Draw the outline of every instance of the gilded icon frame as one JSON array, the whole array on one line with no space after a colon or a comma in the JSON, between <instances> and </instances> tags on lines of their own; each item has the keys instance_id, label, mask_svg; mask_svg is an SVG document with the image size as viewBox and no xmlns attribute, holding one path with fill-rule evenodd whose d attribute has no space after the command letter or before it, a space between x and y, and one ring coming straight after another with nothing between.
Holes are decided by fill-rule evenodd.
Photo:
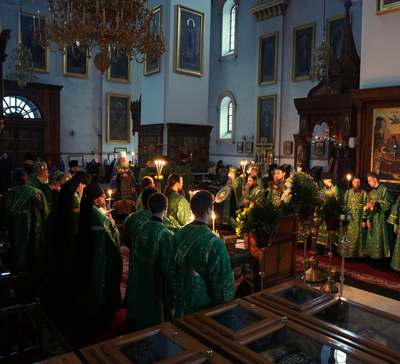
<instances>
[{"instance_id":1,"label":"gilded icon frame","mask_svg":"<svg viewBox=\"0 0 400 364\"><path fill-rule=\"evenodd\" d=\"M161 55L159 58L153 59L150 61L148 60L149 54L146 54L146 58L143 63L143 75L146 76L161 72ZM159 5L154 8L154 20L153 24L157 25L152 27L157 31L155 32L159 35L161 34L162 24L162 5Z\"/></svg>"},{"instance_id":2,"label":"gilded icon frame","mask_svg":"<svg viewBox=\"0 0 400 364\"><path fill-rule=\"evenodd\" d=\"M278 32L267 34L259 37L259 50L258 85L263 86L263 85L276 84L277 82L278 55ZM270 46L271 53L266 51ZM272 68L271 72L268 72L270 68ZM268 76L264 75L267 71Z\"/></svg>"},{"instance_id":3,"label":"gilded icon frame","mask_svg":"<svg viewBox=\"0 0 400 364\"><path fill-rule=\"evenodd\" d=\"M258 96L257 100L257 143L266 143L275 144L276 115L276 107L277 95ZM269 124L271 125L264 125Z\"/></svg>"},{"instance_id":4,"label":"gilded icon frame","mask_svg":"<svg viewBox=\"0 0 400 364\"><path fill-rule=\"evenodd\" d=\"M175 72L197 77L203 77L204 73L204 48L205 26L205 13L179 5L177 5L177 26L176 49L176 53ZM192 37L194 33L194 41L195 45L187 50L185 50L185 37L186 33ZM196 29L196 23L199 24L200 29L192 33L191 29ZM191 64L188 60L195 60ZM190 28L190 23L192 20L192 28Z\"/></svg>"},{"instance_id":5,"label":"gilded icon frame","mask_svg":"<svg viewBox=\"0 0 400 364\"><path fill-rule=\"evenodd\" d=\"M314 148L315 155L324 155L324 142L316 142L315 145L315 150Z\"/></svg>"},{"instance_id":6,"label":"gilded icon frame","mask_svg":"<svg viewBox=\"0 0 400 364\"><path fill-rule=\"evenodd\" d=\"M130 95L123 95L119 94L107 93L107 143L120 144L125 144L130 143Z\"/></svg>"},{"instance_id":7,"label":"gilded icon frame","mask_svg":"<svg viewBox=\"0 0 400 364\"><path fill-rule=\"evenodd\" d=\"M63 75L70 77L83 78L87 79L90 78L90 59L92 59L88 57L88 50L85 45L80 47L74 48L74 50L70 49L73 47L67 49L66 53L63 56ZM76 51L76 50L80 52L80 56L77 58L74 57L72 53ZM84 59L80 59L84 55ZM76 62L76 64L73 63Z\"/></svg>"},{"instance_id":8,"label":"gilded icon frame","mask_svg":"<svg viewBox=\"0 0 400 364\"><path fill-rule=\"evenodd\" d=\"M390 12L400 10L400 1L394 1L394 2L386 0L376 0L376 13L379 15Z\"/></svg>"},{"instance_id":9,"label":"gilded icon frame","mask_svg":"<svg viewBox=\"0 0 400 364\"><path fill-rule=\"evenodd\" d=\"M312 75L312 70L314 66L315 38L315 22L293 28L293 39L292 62L292 81L300 81L309 80ZM301 60L305 57L300 57L301 53L303 55L306 50L305 56L309 59ZM303 39L306 41L303 44Z\"/></svg>"},{"instance_id":10,"label":"gilded icon frame","mask_svg":"<svg viewBox=\"0 0 400 364\"><path fill-rule=\"evenodd\" d=\"M49 25L48 24L48 17L40 15L23 12L21 13L19 10L18 15L18 44L24 44L27 49L31 51L33 62L33 68L35 72L42 73L49 73L49 67L50 49L48 48L45 49L38 44L32 38L32 42L30 44L31 37L28 35L31 31L33 35L33 20L35 16L35 25L38 21L38 25L42 26L41 22L44 21L45 26ZM39 62L35 62L36 57L45 58ZM27 39L23 36L25 30L27 33Z\"/></svg>"},{"instance_id":11,"label":"gilded icon frame","mask_svg":"<svg viewBox=\"0 0 400 364\"><path fill-rule=\"evenodd\" d=\"M345 21L345 15L344 13L339 15L331 17L326 19L326 40L333 52L335 51L335 36L339 28L340 28L342 32L344 27ZM352 21L352 12L350 12L350 24ZM337 38L341 38L339 34Z\"/></svg>"}]
</instances>

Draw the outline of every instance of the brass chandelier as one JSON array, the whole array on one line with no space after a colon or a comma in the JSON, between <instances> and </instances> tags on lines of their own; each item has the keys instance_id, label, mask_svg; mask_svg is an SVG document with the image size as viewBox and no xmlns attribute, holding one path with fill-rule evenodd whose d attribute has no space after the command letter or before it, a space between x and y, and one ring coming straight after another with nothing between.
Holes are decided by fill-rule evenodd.
<instances>
[{"instance_id":1,"label":"brass chandelier","mask_svg":"<svg viewBox=\"0 0 400 364\"><path fill-rule=\"evenodd\" d=\"M36 76L34 72L33 63L30 51L21 43L20 45L12 50L13 55L10 57L13 61L12 65L8 67L10 71L9 70L8 78L12 81L16 81L22 90L28 82L29 83L35 82L38 78Z\"/></svg>"},{"instance_id":2,"label":"brass chandelier","mask_svg":"<svg viewBox=\"0 0 400 364\"><path fill-rule=\"evenodd\" d=\"M34 27L34 38L41 46L55 52L59 51L64 55L72 46L72 55L78 54L73 50L79 47L80 53L87 52L88 58L93 48L100 47L100 52L94 57L94 64L103 74L111 65L111 60L117 61L121 54L126 54L129 60L135 59L138 63L142 63L147 57L158 58L165 52L163 30L159 35L153 25L154 17L153 7L149 10L149 2L145 0L47 0L49 4L49 23L45 28ZM56 45L52 50L52 44Z\"/></svg>"}]
</instances>

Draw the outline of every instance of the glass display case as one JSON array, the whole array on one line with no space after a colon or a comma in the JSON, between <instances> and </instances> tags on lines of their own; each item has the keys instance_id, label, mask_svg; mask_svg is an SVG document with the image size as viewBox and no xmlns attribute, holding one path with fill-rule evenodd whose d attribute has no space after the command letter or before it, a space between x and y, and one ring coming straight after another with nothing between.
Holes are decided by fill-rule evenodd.
<instances>
[{"instance_id":1,"label":"glass display case","mask_svg":"<svg viewBox=\"0 0 400 364\"><path fill-rule=\"evenodd\" d=\"M41 361L36 364L83 364L83 362L72 352L63 355L48 359Z\"/></svg>"},{"instance_id":2,"label":"glass display case","mask_svg":"<svg viewBox=\"0 0 400 364\"><path fill-rule=\"evenodd\" d=\"M249 297L253 298L252 302L256 301L263 302L273 308L277 307L274 302L294 310L302 312L326 301L334 299L334 296L319 289L314 288L309 285L302 284L293 280L278 285L255 294Z\"/></svg>"},{"instance_id":3,"label":"glass display case","mask_svg":"<svg viewBox=\"0 0 400 364\"><path fill-rule=\"evenodd\" d=\"M329 364L373 364L384 363L384 361L354 349L328 337L324 336L304 327L294 323L286 321L262 331L234 344L238 351L242 351L248 358L247 363L282 363L320 364L324 363Z\"/></svg>"},{"instance_id":4,"label":"glass display case","mask_svg":"<svg viewBox=\"0 0 400 364\"><path fill-rule=\"evenodd\" d=\"M354 342L363 347L364 350L391 362L396 363L400 363L400 317L395 316L382 311L353 302L345 300L343 297L330 302L325 303L306 312L307 320L316 330L321 331L336 333L338 337L346 339L350 342Z\"/></svg>"},{"instance_id":5,"label":"glass display case","mask_svg":"<svg viewBox=\"0 0 400 364\"><path fill-rule=\"evenodd\" d=\"M118 363L125 364L132 363L149 364L158 363L162 364L187 363L214 363L229 364L230 362L174 325L169 322L133 333L118 337L80 350L80 352L87 362L95 364L95 363L112 364Z\"/></svg>"}]
</instances>

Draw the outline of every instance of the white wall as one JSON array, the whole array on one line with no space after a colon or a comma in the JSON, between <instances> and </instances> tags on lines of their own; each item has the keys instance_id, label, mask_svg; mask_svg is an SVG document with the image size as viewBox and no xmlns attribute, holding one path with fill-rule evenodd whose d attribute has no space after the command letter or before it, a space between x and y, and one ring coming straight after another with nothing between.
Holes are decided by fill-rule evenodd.
<instances>
[{"instance_id":1,"label":"white wall","mask_svg":"<svg viewBox=\"0 0 400 364\"><path fill-rule=\"evenodd\" d=\"M364 1L362 15L362 38L361 67L360 88L365 88L400 85L400 70L399 66L400 52L400 39L399 35L400 11L397 11L380 15L376 14L376 1Z\"/></svg>"},{"instance_id":2,"label":"white wall","mask_svg":"<svg viewBox=\"0 0 400 364\"><path fill-rule=\"evenodd\" d=\"M236 117L236 139L234 145L216 144L216 134L213 130L210 146L210 159L215 162L221 159L227 164L233 164L237 166L245 156L249 162L253 155L236 152L236 143L242 141L242 135L246 135L248 141L254 141L250 137L256 138L257 118L257 96L277 94L277 115L275 153L279 164L288 163L293 165L294 159L294 154L288 156L283 154L283 142L288 141L294 142L293 135L298 133L299 118L293 99L306 97L308 93L316 84L310 81L292 82L292 56L293 28L302 25L315 22L315 46L321 45L324 25L323 14L323 1L315 0L291 1L285 15L257 23L247 9L257 5L257 0L240 2L239 11L238 58L218 63L219 41L219 16L218 12L220 1L212 1L212 10L210 72L209 105L209 124L216 125L216 113L215 104L219 95L225 91L230 91L235 97L237 102ZM262 86L258 86L258 40L259 36L270 33L279 31L277 84ZM352 7L352 23L355 42L360 55L362 7ZM326 1L326 18L345 13L344 6L337 1Z\"/></svg>"}]
</instances>

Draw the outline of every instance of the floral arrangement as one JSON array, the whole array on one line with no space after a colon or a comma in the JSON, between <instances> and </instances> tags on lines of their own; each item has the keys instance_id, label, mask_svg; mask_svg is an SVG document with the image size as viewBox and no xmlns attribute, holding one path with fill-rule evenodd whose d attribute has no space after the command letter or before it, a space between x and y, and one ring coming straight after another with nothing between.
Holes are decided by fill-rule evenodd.
<instances>
[{"instance_id":1,"label":"floral arrangement","mask_svg":"<svg viewBox=\"0 0 400 364\"><path fill-rule=\"evenodd\" d=\"M344 196L344 191L340 191L337 196L333 190L325 193L321 193L320 197L323 202L323 204L316 209L315 216L326 222L328 220L335 219L340 221L343 227L347 227L352 219L352 216L349 208L346 204Z\"/></svg>"},{"instance_id":2,"label":"floral arrangement","mask_svg":"<svg viewBox=\"0 0 400 364\"><path fill-rule=\"evenodd\" d=\"M236 219L232 218L230 220L232 225L236 230L236 234L240 236L251 233L259 232L272 233L277 229L279 229L280 224L284 216L281 205L274 203L273 199L269 198L261 197L256 201L250 203L249 207L239 212Z\"/></svg>"},{"instance_id":3,"label":"floral arrangement","mask_svg":"<svg viewBox=\"0 0 400 364\"><path fill-rule=\"evenodd\" d=\"M298 171L292 173L290 177L286 181L281 198L283 209L285 216L299 214L302 216L308 215L312 215L314 209L323 204L319 195L319 188L317 183L315 183L311 176L307 173L298 170Z\"/></svg>"}]
</instances>

